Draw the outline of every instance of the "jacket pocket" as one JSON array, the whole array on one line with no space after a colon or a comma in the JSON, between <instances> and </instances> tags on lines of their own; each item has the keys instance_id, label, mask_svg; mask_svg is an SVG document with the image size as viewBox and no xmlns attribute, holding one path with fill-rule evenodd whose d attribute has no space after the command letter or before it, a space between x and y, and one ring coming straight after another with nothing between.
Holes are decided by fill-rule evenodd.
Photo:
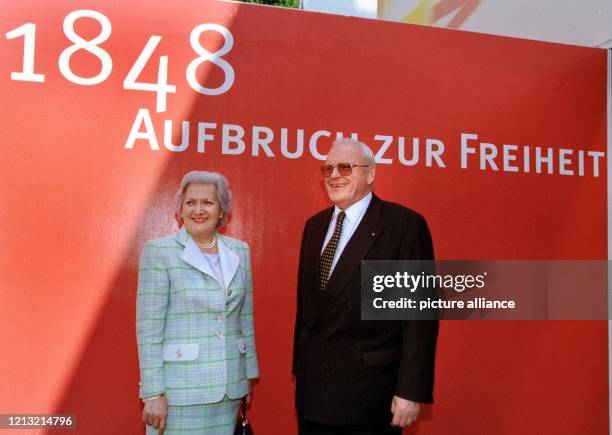
<instances>
[{"instance_id":1,"label":"jacket pocket","mask_svg":"<svg viewBox=\"0 0 612 435\"><path fill-rule=\"evenodd\" d=\"M196 360L199 356L199 349L200 345L197 343L193 344L172 344L164 345L162 350L163 354L163 361L189 361Z\"/></svg>"},{"instance_id":2,"label":"jacket pocket","mask_svg":"<svg viewBox=\"0 0 612 435\"><path fill-rule=\"evenodd\" d=\"M369 367L386 365L390 365L395 363L399 361L400 357L400 349L384 349L382 350L367 351L362 353L363 363L364 367Z\"/></svg>"},{"instance_id":3,"label":"jacket pocket","mask_svg":"<svg viewBox=\"0 0 612 435\"><path fill-rule=\"evenodd\" d=\"M236 343L240 354L245 354L247 351L247 345L246 340L242 337L236 339Z\"/></svg>"}]
</instances>

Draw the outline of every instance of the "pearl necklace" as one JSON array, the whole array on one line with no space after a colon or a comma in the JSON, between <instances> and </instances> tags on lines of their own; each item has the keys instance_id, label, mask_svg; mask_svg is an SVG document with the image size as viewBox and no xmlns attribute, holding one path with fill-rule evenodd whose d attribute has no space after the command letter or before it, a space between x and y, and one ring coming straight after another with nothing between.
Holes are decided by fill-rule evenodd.
<instances>
[{"instance_id":1,"label":"pearl necklace","mask_svg":"<svg viewBox=\"0 0 612 435\"><path fill-rule=\"evenodd\" d=\"M211 242L207 243L200 243L196 241L197 246L203 249L210 249L216 246L217 240L216 241L216 236L213 236L213 240Z\"/></svg>"}]
</instances>

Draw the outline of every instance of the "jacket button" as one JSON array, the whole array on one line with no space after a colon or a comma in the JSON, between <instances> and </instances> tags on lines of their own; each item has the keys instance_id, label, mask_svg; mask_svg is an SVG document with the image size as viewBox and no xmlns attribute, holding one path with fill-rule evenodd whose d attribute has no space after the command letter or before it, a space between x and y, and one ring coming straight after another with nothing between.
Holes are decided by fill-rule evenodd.
<instances>
[{"instance_id":1,"label":"jacket button","mask_svg":"<svg viewBox=\"0 0 612 435\"><path fill-rule=\"evenodd\" d=\"M218 333L215 335L219 338L223 338L224 334L222 333Z\"/></svg>"},{"instance_id":2,"label":"jacket button","mask_svg":"<svg viewBox=\"0 0 612 435\"><path fill-rule=\"evenodd\" d=\"M348 301L347 305L349 309L352 309L352 302L350 301Z\"/></svg>"}]
</instances>

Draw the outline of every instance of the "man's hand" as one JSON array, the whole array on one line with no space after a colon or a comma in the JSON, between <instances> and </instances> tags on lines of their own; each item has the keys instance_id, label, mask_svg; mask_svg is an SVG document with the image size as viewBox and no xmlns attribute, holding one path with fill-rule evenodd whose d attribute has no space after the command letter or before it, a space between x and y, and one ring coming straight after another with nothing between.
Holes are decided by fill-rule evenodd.
<instances>
[{"instance_id":1,"label":"man's hand","mask_svg":"<svg viewBox=\"0 0 612 435\"><path fill-rule=\"evenodd\" d=\"M420 404L394 395L391 405L391 412L394 414L390 425L402 428L408 426L416 420L420 411Z\"/></svg>"},{"instance_id":2,"label":"man's hand","mask_svg":"<svg viewBox=\"0 0 612 435\"><path fill-rule=\"evenodd\" d=\"M168 408L167 401L165 395L158 398L147 402L146 401L143 411L143 421L145 424L150 425L159 430L157 435L163 435L166 427L166 423Z\"/></svg>"}]
</instances>

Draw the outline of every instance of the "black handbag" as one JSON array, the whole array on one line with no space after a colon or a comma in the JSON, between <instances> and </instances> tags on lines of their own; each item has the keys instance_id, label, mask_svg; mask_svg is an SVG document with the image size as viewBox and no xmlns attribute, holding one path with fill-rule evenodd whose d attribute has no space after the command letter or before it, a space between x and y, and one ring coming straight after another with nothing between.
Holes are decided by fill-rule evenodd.
<instances>
[{"instance_id":1,"label":"black handbag","mask_svg":"<svg viewBox=\"0 0 612 435\"><path fill-rule=\"evenodd\" d=\"M236 427L235 428L234 435L253 435L253 431L250 423L247 418L246 413L246 399L244 396L241 401L241 412L237 419Z\"/></svg>"}]
</instances>

